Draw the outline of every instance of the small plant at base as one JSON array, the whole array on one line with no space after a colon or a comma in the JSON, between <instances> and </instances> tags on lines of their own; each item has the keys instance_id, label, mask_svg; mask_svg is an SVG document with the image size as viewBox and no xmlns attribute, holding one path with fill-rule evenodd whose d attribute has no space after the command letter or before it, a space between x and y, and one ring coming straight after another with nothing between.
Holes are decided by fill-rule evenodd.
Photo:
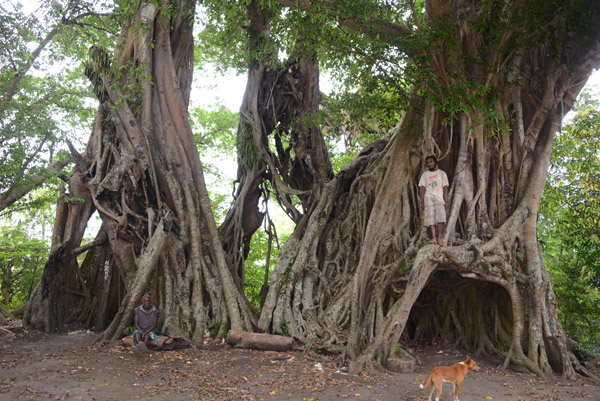
<instances>
[{"instance_id":1,"label":"small plant at base","mask_svg":"<svg viewBox=\"0 0 600 401\"><path fill-rule=\"evenodd\" d=\"M218 336L221 330L221 322L216 322L211 326L210 331L210 337L215 338ZM222 338L226 338L230 329L230 328L227 322L223 327L223 333L221 337Z\"/></svg>"},{"instance_id":2,"label":"small plant at base","mask_svg":"<svg viewBox=\"0 0 600 401\"><path fill-rule=\"evenodd\" d=\"M216 322L211 326L209 334L211 338L215 338L218 333L220 328L221 322Z\"/></svg>"}]
</instances>

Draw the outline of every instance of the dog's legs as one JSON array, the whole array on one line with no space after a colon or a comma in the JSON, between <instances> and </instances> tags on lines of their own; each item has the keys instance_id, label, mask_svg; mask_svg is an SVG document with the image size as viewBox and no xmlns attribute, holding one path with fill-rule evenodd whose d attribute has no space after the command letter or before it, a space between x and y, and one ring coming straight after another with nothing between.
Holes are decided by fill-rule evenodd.
<instances>
[{"instance_id":1,"label":"dog's legs","mask_svg":"<svg viewBox=\"0 0 600 401\"><path fill-rule=\"evenodd\" d=\"M435 387L432 383L431 388L431 390L430 391L428 400L431 401L432 395L435 388Z\"/></svg>"},{"instance_id":2,"label":"dog's legs","mask_svg":"<svg viewBox=\"0 0 600 401\"><path fill-rule=\"evenodd\" d=\"M456 383L452 382L451 381L452 387L453 385L452 392L454 401L458 401L457 393L456 388Z\"/></svg>"},{"instance_id":3,"label":"dog's legs","mask_svg":"<svg viewBox=\"0 0 600 401\"><path fill-rule=\"evenodd\" d=\"M455 401L458 401L458 393L462 385L462 380L459 379L456 384L455 393Z\"/></svg>"},{"instance_id":4,"label":"dog's legs","mask_svg":"<svg viewBox=\"0 0 600 401\"><path fill-rule=\"evenodd\" d=\"M436 397L435 401L439 401L440 397L442 391L443 381L440 381L439 384L439 386L437 385L438 383L434 383L436 384L435 389L436 387Z\"/></svg>"}]
</instances>

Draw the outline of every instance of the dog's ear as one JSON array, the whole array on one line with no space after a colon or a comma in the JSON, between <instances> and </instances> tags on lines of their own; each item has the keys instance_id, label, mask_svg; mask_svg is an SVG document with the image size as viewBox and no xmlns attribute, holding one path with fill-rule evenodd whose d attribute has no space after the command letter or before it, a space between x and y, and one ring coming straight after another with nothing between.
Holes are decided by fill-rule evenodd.
<instances>
[{"instance_id":1,"label":"dog's ear","mask_svg":"<svg viewBox=\"0 0 600 401\"><path fill-rule=\"evenodd\" d=\"M468 361L466 362L471 361L470 355L469 357L467 354L466 361Z\"/></svg>"}]
</instances>

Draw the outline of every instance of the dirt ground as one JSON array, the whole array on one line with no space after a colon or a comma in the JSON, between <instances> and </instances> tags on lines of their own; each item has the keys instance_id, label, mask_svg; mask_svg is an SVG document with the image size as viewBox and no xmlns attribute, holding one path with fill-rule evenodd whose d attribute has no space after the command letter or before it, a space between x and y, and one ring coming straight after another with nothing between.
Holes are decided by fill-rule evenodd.
<instances>
[{"instance_id":1,"label":"dirt ground","mask_svg":"<svg viewBox=\"0 0 600 401\"><path fill-rule=\"evenodd\" d=\"M295 400L330 401L343 399L380 401L413 400L426 400L429 392L418 387L434 366L452 364L464 359L466 354L462 351L409 343L408 348L417 357L416 372L402 374L376 370L363 373L357 376L345 374L334 357L321 356L313 357L300 352L281 353L234 349L226 345L214 345L180 351L156 352L140 357L123 346L101 347L93 345L94 334L81 331L49 335L14 327L9 330L0 326L0 400L231 400ZM514 401L523 400L582 400L587 401L600 400L600 384L583 379L571 381L556 377L541 379L534 375L496 368L502 362L502 358L474 358L482 369L478 372L470 372L466 378L459 395L461 401L490 400ZM451 385L445 384L440 400L452 400Z\"/></svg>"}]
</instances>

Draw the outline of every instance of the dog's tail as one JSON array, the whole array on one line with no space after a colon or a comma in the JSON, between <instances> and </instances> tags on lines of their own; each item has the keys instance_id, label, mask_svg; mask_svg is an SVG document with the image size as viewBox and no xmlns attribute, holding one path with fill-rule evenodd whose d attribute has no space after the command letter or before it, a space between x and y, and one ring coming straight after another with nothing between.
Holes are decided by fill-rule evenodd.
<instances>
[{"instance_id":1,"label":"dog's tail","mask_svg":"<svg viewBox=\"0 0 600 401\"><path fill-rule=\"evenodd\" d=\"M432 377L432 373L430 373L425 381L425 382L420 384L420 388L423 389L427 387L431 381Z\"/></svg>"}]
</instances>

